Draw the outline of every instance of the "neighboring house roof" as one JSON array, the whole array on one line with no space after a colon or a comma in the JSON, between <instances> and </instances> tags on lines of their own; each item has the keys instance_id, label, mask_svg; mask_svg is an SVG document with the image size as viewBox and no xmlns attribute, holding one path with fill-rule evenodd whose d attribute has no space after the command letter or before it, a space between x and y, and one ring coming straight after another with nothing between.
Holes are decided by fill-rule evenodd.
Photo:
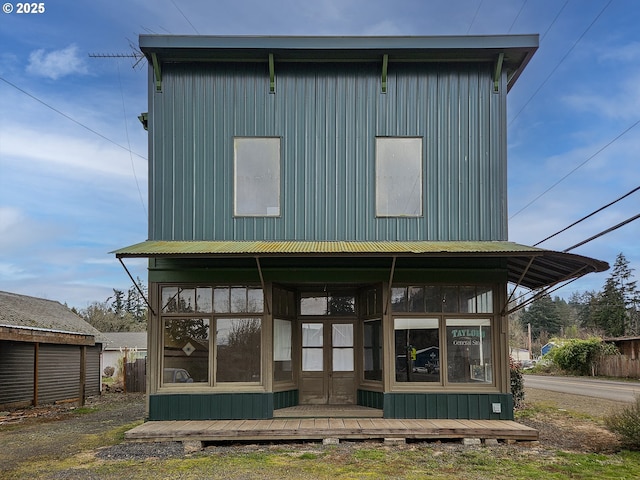
<instances>
[{"instance_id":1,"label":"neighboring house roof","mask_svg":"<svg viewBox=\"0 0 640 480\"><path fill-rule=\"evenodd\" d=\"M94 336L96 341L100 343L104 342L104 337L100 332L67 307L56 301L0 291L0 327L13 327L32 330L40 330L64 333L90 335Z\"/></svg>"},{"instance_id":2,"label":"neighboring house roof","mask_svg":"<svg viewBox=\"0 0 640 480\"><path fill-rule=\"evenodd\" d=\"M420 257L427 258L501 258L505 260L508 273L508 281L533 289L561 282L593 272L600 272L608 269L609 265L605 262L574 254L559 252L502 241L406 241L400 242L380 241L188 241L147 241L114 251L117 258L136 257L233 257L247 255L263 258L289 256L343 256L347 257L374 256L416 259Z\"/></svg>"},{"instance_id":3,"label":"neighboring house roof","mask_svg":"<svg viewBox=\"0 0 640 480\"><path fill-rule=\"evenodd\" d=\"M147 350L147 332L105 332L103 334L106 339L106 343L105 350L117 350L127 348L135 348L139 350Z\"/></svg>"}]
</instances>

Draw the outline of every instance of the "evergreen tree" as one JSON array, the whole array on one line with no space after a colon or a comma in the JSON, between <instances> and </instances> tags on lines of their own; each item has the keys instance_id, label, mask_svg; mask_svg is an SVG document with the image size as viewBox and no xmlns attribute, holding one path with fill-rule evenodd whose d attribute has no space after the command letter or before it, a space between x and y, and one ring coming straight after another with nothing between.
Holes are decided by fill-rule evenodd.
<instances>
[{"instance_id":1,"label":"evergreen tree","mask_svg":"<svg viewBox=\"0 0 640 480\"><path fill-rule=\"evenodd\" d=\"M557 306L549 294L545 294L533 302L523 313L521 319L523 326L531 323L532 336L538 340L543 332L550 336L558 335L561 331L562 323Z\"/></svg>"},{"instance_id":2,"label":"evergreen tree","mask_svg":"<svg viewBox=\"0 0 640 480\"><path fill-rule=\"evenodd\" d=\"M621 252L617 257L611 274L605 283L603 291L599 294L595 303L594 322L609 336L638 335L639 329L638 307L640 303L640 293L637 287L637 282L631 278L633 270L629 266L629 262Z\"/></svg>"}]
</instances>

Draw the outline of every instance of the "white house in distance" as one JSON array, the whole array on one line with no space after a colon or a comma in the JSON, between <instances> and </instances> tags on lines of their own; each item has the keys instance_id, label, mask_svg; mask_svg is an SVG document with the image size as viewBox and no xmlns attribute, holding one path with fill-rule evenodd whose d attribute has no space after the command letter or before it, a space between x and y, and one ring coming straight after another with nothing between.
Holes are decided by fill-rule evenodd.
<instances>
[{"instance_id":1,"label":"white house in distance","mask_svg":"<svg viewBox=\"0 0 640 480\"><path fill-rule=\"evenodd\" d=\"M106 339L106 344L103 353L103 366L102 371L104 374L104 369L110 366L114 368L113 378L117 378L120 373L120 369L122 365L121 360L126 354L130 362L140 358L146 358L147 354L147 332L105 332L103 334Z\"/></svg>"}]
</instances>

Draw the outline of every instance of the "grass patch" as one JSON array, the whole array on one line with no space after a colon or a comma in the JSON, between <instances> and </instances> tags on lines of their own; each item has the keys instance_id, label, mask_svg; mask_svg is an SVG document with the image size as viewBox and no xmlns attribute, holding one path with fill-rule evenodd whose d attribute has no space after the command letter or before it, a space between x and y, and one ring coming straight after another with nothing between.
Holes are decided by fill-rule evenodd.
<instances>
[{"instance_id":1,"label":"grass patch","mask_svg":"<svg viewBox=\"0 0 640 480\"><path fill-rule=\"evenodd\" d=\"M415 444L402 447L392 447L351 444L348 448L321 449L319 453L305 452L294 456L290 450L250 452L229 450L222 453L200 453L191 457L165 460L149 459L132 461L98 460L88 452L57 462L40 462L16 473L15 478L83 478L114 478L123 479L146 478L214 479L223 478L243 478L321 480L325 479L430 478L474 479L493 478L525 479L536 478L576 478L587 479L618 478L625 479L640 478L640 452L626 452L610 455L547 452L543 455L525 448L520 449L507 447L458 449L444 447L435 449L431 444Z\"/></svg>"},{"instance_id":2,"label":"grass patch","mask_svg":"<svg viewBox=\"0 0 640 480\"><path fill-rule=\"evenodd\" d=\"M538 401L529 404L525 404L525 406L515 411L514 416L516 421L534 417L541 414L546 415L561 416L573 419L588 420L602 425L602 418L598 416L559 407L556 403L550 402L544 402Z\"/></svg>"}]
</instances>

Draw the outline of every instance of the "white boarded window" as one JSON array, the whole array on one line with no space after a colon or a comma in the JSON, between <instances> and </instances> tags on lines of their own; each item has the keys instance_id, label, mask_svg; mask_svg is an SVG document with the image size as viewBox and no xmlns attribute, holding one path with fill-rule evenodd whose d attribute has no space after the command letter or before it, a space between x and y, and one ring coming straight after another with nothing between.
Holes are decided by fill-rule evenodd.
<instances>
[{"instance_id":1,"label":"white boarded window","mask_svg":"<svg viewBox=\"0 0 640 480\"><path fill-rule=\"evenodd\" d=\"M382 217L417 217L422 215L422 138L410 137L376 137L376 215Z\"/></svg>"},{"instance_id":2,"label":"white boarded window","mask_svg":"<svg viewBox=\"0 0 640 480\"><path fill-rule=\"evenodd\" d=\"M234 216L280 216L280 137L235 137L234 142Z\"/></svg>"}]
</instances>

